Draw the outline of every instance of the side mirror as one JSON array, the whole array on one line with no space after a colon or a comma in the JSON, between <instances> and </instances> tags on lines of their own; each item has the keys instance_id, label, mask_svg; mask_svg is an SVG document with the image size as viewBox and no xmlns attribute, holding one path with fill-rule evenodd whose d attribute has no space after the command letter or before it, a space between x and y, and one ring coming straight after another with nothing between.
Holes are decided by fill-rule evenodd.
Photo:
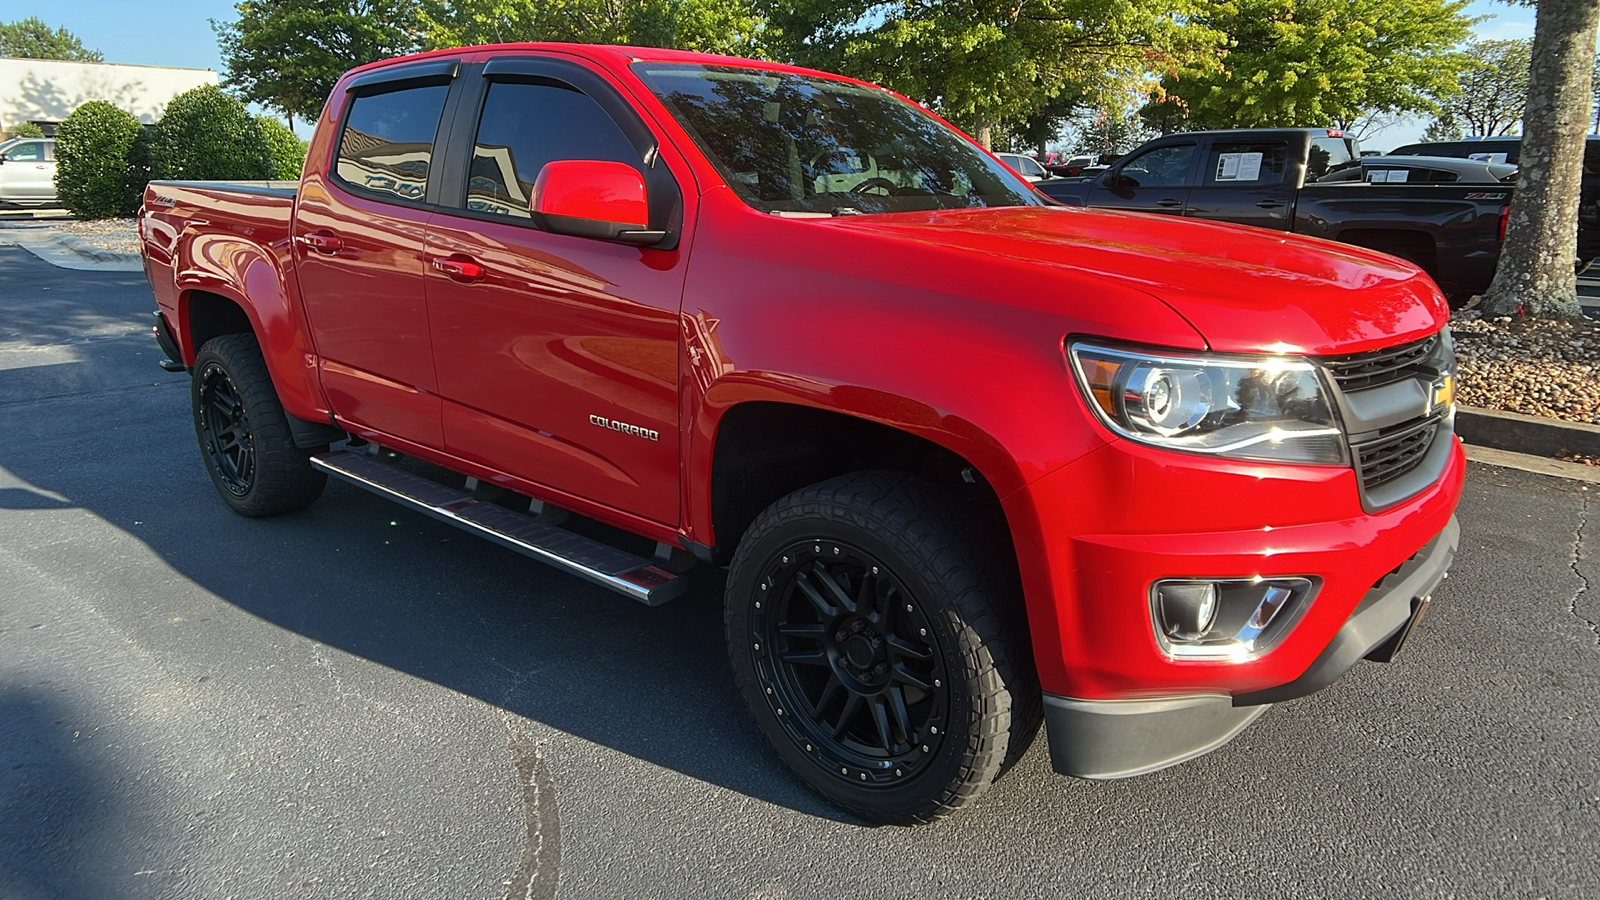
<instances>
[{"instance_id":1,"label":"side mirror","mask_svg":"<svg viewBox=\"0 0 1600 900\"><path fill-rule=\"evenodd\" d=\"M666 237L666 232L648 230L648 202L643 177L637 169L620 162L588 160L562 160L549 162L538 173L530 199L530 210L536 222L551 232L642 246L657 244Z\"/></svg>"}]
</instances>

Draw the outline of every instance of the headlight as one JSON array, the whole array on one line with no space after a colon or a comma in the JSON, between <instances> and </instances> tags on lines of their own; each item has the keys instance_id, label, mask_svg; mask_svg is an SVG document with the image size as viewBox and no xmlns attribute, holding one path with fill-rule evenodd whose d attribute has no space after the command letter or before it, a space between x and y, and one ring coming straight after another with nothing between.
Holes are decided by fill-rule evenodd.
<instances>
[{"instance_id":1,"label":"headlight","mask_svg":"<svg viewBox=\"0 0 1600 900\"><path fill-rule=\"evenodd\" d=\"M1289 357L1140 352L1078 341L1067 346L1075 373L1091 398L1091 406L1108 428L1129 439L1165 448L1237 458L1300 463L1347 464L1345 443L1318 369L1306 359Z\"/></svg>"}]
</instances>

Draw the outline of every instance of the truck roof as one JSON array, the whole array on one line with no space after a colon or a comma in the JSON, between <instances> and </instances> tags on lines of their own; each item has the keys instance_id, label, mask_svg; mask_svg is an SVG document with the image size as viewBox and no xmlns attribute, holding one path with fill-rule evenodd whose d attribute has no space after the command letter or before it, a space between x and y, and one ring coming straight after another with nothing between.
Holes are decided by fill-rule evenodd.
<instances>
[{"instance_id":1,"label":"truck roof","mask_svg":"<svg viewBox=\"0 0 1600 900\"><path fill-rule=\"evenodd\" d=\"M736 66L810 75L878 87L849 77L814 69L770 61L661 48L556 42L511 42L440 49L381 60L351 69L345 76L433 58L457 56L480 52L509 51L551 51L568 53L620 66L639 61L648 61L727 66Z\"/></svg>"}]
</instances>

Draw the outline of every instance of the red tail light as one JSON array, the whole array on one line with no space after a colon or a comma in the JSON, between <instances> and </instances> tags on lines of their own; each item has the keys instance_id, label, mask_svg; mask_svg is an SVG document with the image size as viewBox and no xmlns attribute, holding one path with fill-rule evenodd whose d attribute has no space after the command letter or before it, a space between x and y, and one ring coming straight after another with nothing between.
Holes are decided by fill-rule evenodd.
<instances>
[{"instance_id":1,"label":"red tail light","mask_svg":"<svg viewBox=\"0 0 1600 900\"><path fill-rule=\"evenodd\" d=\"M1503 207L1500 213L1498 227L1498 239L1502 244L1505 239L1509 218L1509 205Z\"/></svg>"}]
</instances>

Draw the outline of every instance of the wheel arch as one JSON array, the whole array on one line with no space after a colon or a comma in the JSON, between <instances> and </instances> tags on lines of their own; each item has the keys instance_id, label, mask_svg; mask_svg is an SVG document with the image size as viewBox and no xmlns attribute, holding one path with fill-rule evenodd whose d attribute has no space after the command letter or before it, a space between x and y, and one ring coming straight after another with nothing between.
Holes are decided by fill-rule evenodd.
<instances>
[{"instance_id":1,"label":"wheel arch","mask_svg":"<svg viewBox=\"0 0 1600 900\"><path fill-rule=\"evenodd\" d=\"M191 366L204 342L225 334L252 333L257 338L270 375L287 414L315 423L329 422L329 409L318 382L315 361L303 320L290 306L284 290L275 277L269 285L260 277L251 278L248 294L227 283L212 283L198 286L180 281L177 298L178 340L184 363Z\"/></svg>"}]
</instances>

